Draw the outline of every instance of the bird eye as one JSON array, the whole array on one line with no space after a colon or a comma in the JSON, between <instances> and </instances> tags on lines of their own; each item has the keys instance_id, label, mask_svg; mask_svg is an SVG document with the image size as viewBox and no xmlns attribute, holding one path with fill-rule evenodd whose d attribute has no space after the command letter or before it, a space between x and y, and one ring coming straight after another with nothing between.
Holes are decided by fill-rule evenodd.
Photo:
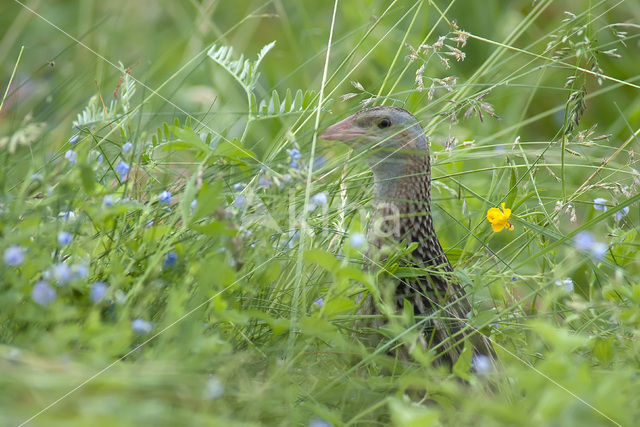
<instances>
[{"instance_id":1,"label":"bird eye","mask_svg":"<svg viewBox=\"0 0 640 427\"><path fill-rule=\"evenodd\" d=\"M385 117L378 122L378 127L381 129L391 126L391 120Z\"/></svg>"}]
</instances>

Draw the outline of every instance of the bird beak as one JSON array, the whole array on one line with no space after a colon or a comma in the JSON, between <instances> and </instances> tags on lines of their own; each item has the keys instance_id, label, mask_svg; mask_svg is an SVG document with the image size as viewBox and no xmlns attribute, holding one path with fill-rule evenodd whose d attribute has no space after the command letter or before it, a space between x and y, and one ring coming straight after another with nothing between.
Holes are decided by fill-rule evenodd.
<instances>
[{"instance_id":1,"label":"bird beak","mask_svg":"<svg viewBox=\"0 0 640 427\"><path fill-rule=\"evenodd\" d=\"M326 129L323 133L318 136L322 139L331 141L336 140L346 142L351 141L363 136L364 132L356 126L353 125L353 116L350 116Z\"/></svg>"}]
</instances>

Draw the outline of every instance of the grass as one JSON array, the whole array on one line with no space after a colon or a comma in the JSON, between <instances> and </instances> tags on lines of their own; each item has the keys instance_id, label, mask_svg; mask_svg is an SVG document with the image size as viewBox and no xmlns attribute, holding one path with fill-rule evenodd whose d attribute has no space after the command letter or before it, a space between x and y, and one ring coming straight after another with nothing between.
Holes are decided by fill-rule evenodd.
<instances>
[{"instance_id":1,"label":"grass","mask_svg":"<svg viewBox=\"0 0 640 427\"><path fill-rule=\"evenodd\" d=\"M637 139L640 102L636 62L640 9L634 3L609 0L556 2L364 1L318 3L253 0L244 2L71 2L53 4L12 2L0 19L1 82L0 125L0 343L1 425L421 425L631 425L638 415L637 346L640 288ZM361 239L369 224L372 176L359 155L340 144L317 140L318 131L366 105L398 105L416 114L431 140L434 220L441 241L476 310L469 323L492 338L502 366L501 372L474 374L469 353L451 371L429 363L436 352L416 348L416 321L393 315L384 327L387 339L375 347L359 331L358 294L385 289L399 275L413 273L396 267L405 250L374 266ZM492 232L486 211L504 202L512 211L513 231ZM412 348L410 360L397 359L389 348Z\"/></svg>"}]
</instances>

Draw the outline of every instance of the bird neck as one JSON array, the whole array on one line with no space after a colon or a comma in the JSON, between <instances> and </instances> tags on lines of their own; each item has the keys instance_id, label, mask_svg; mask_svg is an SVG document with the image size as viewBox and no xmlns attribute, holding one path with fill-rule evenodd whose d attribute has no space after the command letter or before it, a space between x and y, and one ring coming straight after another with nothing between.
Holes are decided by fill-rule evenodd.
<instances>
[{"instance_id":1,"label":"bird neck","mask_svg":"<svg viewBox=\"0 0 640 427\"><path fill-rule=\"evenodd\" d=\"M429 157L426 153L424 156L406 156L402 158L389 158L384 161L372 166L374 177L374 193L375 201L379 204L390 204L402 214L418 214L427 215L430 211L430 166Z\"/></svg>"},{"instance_id":2,"label":"bird neck","mask_svg":"<svg viewBox=\"0 0 640 427\"><path fill-rule=\"evenodd\" d=\"M428 153L423 156L413 156L409 159L405 158L403 162L381 163L373 167L375 187L374 192L377 215L381 222L377 227L377 231L383 236L393 236L396 241L405 240L409 243L419 243L413 254L414 258L427 265L440 266L445 272L451 272L452 268L440 244L435 231L431 214L430 195L430 163ZM446 283L447 279L440 276L434 279Z\"/></svg>"}]
</instances>

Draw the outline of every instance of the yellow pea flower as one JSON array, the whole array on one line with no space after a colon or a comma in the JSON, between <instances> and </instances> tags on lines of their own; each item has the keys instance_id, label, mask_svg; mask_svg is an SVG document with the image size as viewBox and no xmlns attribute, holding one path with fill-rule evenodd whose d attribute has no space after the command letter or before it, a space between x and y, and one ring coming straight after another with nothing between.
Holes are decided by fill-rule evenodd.
<instances>
[{"instance_id":1,"label":"yellow pea flower","mask_svg":"<svg viewBox=\"0 0 640 427\"><path fill-rule=\"evenodd\" d=\"M505 203L501 203L501 209L497 208L490 208L487 212L487 219L491 224L492 228L494 232L499 232L506 228L510 230L514 230L514 226L507 220L511 214L511 209L505 208Z\"/></svg>"}]
</instances>

